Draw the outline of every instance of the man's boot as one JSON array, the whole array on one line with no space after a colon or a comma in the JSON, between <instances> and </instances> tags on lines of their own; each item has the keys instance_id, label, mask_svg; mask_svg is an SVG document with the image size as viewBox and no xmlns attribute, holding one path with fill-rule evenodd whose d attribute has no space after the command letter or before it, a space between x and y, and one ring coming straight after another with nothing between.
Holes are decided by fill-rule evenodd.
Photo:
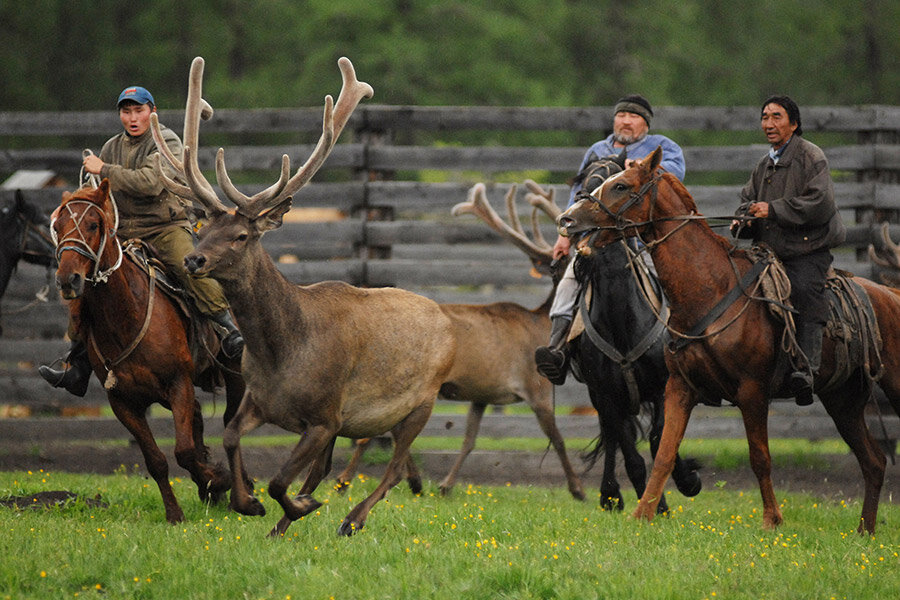
<instances>
[{"instance_id":1,"label":"man's boot","mask_svg":"<svg viewBox=\"0 0 900 600\"><path fill-rule=\"evenodd\" d=\"M535 360L538 372L549 380L555 385L563 385L566 379L568 368L567 338L572 324L572 318L560 316L551 318L551 333L548 345L538 347L535 351Z\"/></svg>"},{"instance_id":2,"label":"man's boot","mask_svg":"<svg viewBox=\"0 0 900 600\"><path fill-rule=\"evenodd\" d=\"M67 356L63 359L64 363L62 370L56 370L46 365L40 366L38 370L41 377L54 387L60 387L79 397L83 397L86 393L89 384L92 371L88 357L86 344L79 340L72 340Z\"/></svg>"},{"instance_id":3,"label":"man's boot","mask_svg":"<svg viewBox=\"0 0 900 600\"><path fill-rule=\"evenodd\" d=\"M227 332L225 336L222 340L222 348L226 356L230 358L238 358L241 354L244 347L244 341L241 334L233 320L231 314L227 309L211 316L214 322L223 327Z\"/></svg>"},{"instance_id":4,"label":"man's boot","mask_svg":"<svg viewBox=\"0 0 900 600\"><path fill-rule=\"evenodd\" d=\"M813 386L814 376L818 372L821 361L823 326L818 323L804 323L799 328L798 342L801 350L806 359L806 369L799 369L790 374L790 384L791 390L795 397L796 404L800 406L807 406L813 403Z\"/></svg>"}]
</instances>

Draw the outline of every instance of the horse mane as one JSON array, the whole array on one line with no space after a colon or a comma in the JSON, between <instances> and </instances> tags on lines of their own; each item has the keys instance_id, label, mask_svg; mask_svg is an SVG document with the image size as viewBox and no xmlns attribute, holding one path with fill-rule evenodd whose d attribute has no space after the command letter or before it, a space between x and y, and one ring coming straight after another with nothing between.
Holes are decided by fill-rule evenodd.
<instances>
[{"instance_id":1,"label":"horse mane","mask_svg":"<svg viewBox=\"0 0 900 600\"><path fill-rule=\"evenodd\" d=\"M701 216L703 214L699 211L693 198L681 180L671 173L663 173L662 178L673 190L681 200L687 213L694 214ZM729 253L736 258L745 258L749 260L746 250L740 248L736 248L734 244L725 237L714 232L705 219L696 221L724 251Z\"/></svg>"}]
</instances>

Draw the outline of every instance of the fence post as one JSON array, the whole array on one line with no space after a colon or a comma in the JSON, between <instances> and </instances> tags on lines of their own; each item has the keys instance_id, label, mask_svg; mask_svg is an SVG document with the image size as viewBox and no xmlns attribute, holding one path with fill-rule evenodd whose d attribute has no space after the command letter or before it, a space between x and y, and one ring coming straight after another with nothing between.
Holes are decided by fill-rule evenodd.
<instances>
[{"instance_id":1,"label":"fence post","mask_svg":"<svg viewBox=\"0 0 900 600\"><path fill-rule=\"evenodd\" d=\"M363 164L356 175L357 179L364 182L363 204L358 209L358 215L363 221L363 238L355 253L363 260L363 268L361 286L372 286L367 267L369 259L391 259L392 250L390 246L374 246L368 240L369 223L376 221L394 221L394 213L392 207L374 206L369 201L369 182L394 179L394 172L373 169L371 162L371 148L392 144L393 132L374 122L372 110L363 110L359 126L355 129L355 139L363 145ZM378 282L378 285L393 285L394 283Z\"/></svg>"}]
</instances>

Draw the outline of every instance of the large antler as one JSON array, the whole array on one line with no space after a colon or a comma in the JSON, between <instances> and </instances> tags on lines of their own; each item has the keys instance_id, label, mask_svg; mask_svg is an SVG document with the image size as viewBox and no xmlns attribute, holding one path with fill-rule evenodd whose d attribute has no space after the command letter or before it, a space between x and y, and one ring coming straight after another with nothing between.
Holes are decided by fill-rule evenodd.
<instances>
[{"instance_id":1,"label":"large antler","mask_svg":"<svg viewBox=\"0 0 900 600\"><path fill-rule=\"evenodd\" d=\"M290 158L283 154L280 178L275 184L252 196L246 196L235 187L227 173L224 158L224 149L219 148L216 157L216 179L228 199L236 205L239 212L252 218L294 194L308 182L325 161L353 111L362 99L373 96L372 86L356 79L355 71L349 59L343 57L337 61L342 74L342 87L336 105L330 95L325 97L323 132L311 155L291 178L290 173ZM156 116L151 114L151 129L160 152L187 183L187 188L165 175L157 159L156 169L165 187L177 195L197 200L211 215L227 212L227 208L220 202L213 188L201 173L197 161L199 145L199 119L211 117L212 109L202 98L203 59L197 56L191 66L184 129L184 164L177 161L168 150L162 138Z\"/></svg>"},{"instance_id":2,"label":"large antler","mask_svg":"<svg viewBox=\"0 0 900 600\"><path fill-rule=\"evenodd\" d=\"M486 189L484 183L478 183L470 189L467 201L454 206L451 211L452 216L458 216L462 214L472 214L478 217L494 230L509 240L529 257L535 265L548 265L552 259L552 246L548 244L539 230L538 207L533 208L531 216L533 240L526 235L524 231L516 210L516 198L517 187L512 185L505 198L509 223L503 220L492 207L486 196Z\"/></svg>"},{"instance_id":3,"label":"large antler","mask_svg":"<svg viewBox=\"0 0 900 600\"><path fill-rule=\"evenodd\" d=\"M888 222L883 222L881 229L881 235L883 242L883 246L880 250L876 250L873 244L868 245L868 254L871 261L877 265L897 270L900 270L900 247L891 240L889 230L890 226Z\"/></svg>"}]
</instances>

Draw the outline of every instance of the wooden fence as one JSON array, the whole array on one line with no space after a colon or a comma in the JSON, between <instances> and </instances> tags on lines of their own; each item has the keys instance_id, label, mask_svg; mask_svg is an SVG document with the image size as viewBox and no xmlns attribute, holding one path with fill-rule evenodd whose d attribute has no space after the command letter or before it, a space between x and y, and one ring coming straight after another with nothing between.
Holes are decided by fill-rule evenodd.
<instances>
[{"instance_id":1,"label":"wooden fence","mask_svg":"<svg viewBox=\"0 0 900 600\"><path fill-rule=\"evenodd\" d=\"M397 286L420 292L439 301L474 302L509 300L536 307L550 291L549 281L532 278L527 258L473 217L451 219L450 207L464 200L471 185L483 180L498 211L507 188L529 176L549 182L562 206L569 195L565 183L580 162L587 146L610 132L611 108L413 107L363 104L357 109L341 139L315 180L298 193L288 222L262 239L288 279L301 284L333 278L364 286ZM877 232L881 220L900 221L900 107L888 106L804 107L803 126L806 137L822 146L832 166L838 203L848 226L847 243L837 252L836 265L868 277L878 277L864 257L869 242L879 243ZM666 134L683 145L687 167L686 184L704 215L720 218L733 213L741 185L766 148L759 130L758 107L657 107L652 131ZM287 153L295 166L307 158L321 129L321 108L252 110L220 109L201 129L199 160L204 171L212 172L216 147L224 145L230 174L248 193L261 189L276 179L281 155ZM55 357L64 346L65 312L51 287L50 300L13 315L9 313L29 304L46 281L43 269L22 266L2 303L5 337L0 338L0 395L40 407L67 405L73 398L46 386L34 377L34 364ZM121 127L113 111L54 113L0 113L0 175L20 169L51 169L75 184L83 147L98 151L104 139ZM60 202L60 189L25 190L26 198L49 210ZM184 112L161 110L161 121L180 133ZM585 393L562 392L563 403L588 404ZM89 402L103 403L103 397L93 384ZM543 227L548 240L556 236L550 222ZM900 239L900 225L891 228L894 239Z\"/></svg>"}]
</instances>

